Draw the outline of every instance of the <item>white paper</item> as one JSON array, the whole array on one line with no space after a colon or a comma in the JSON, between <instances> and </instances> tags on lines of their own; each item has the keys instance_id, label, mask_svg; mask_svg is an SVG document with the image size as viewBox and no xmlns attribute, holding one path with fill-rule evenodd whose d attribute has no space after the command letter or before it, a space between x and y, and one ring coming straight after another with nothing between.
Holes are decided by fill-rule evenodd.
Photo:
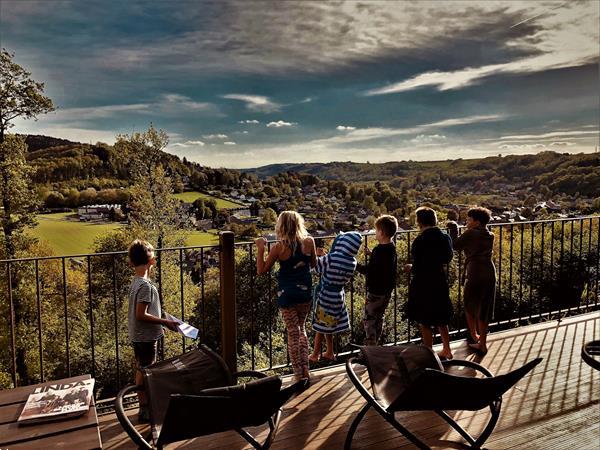
<instances>
[{"instance_id":1,"label":"white paper","mask_svg":"<svg viewBox=\"0 0 600 450\"><path fill-rule=\"evenodd\" d=\"M165 312L166 317L168 320L172 320L178 323L177 330L178 328L178 332L186 337L193 339L197 339L199 333L198 329L185 322L180 319Z\"/></svg>"}]
</instances>

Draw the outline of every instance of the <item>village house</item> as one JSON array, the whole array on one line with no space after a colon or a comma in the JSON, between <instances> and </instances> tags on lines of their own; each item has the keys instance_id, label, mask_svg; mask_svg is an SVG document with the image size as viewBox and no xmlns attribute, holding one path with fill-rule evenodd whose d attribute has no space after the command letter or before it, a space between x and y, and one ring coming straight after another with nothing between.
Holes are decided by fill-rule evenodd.
<instances>
[{"instance_id":1,"label":"village house","mask_svg":"<svg viewBox=\"0 0 600 450\"><path fill-rule=\"evenodd\" d=\"M80 221L103 220L109 220L111 215L117 214L122 215L122 209L121 205L117 204L99 204L95 205L88 205L79 207L77 213Z\"/></svg>"}]
</instances>

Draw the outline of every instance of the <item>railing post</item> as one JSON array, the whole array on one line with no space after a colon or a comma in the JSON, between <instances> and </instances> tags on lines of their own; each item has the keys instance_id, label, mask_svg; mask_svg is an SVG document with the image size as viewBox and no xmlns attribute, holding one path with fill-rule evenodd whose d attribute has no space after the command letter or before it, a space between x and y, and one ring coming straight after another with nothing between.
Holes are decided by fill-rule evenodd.
<instances>
[{"instance_id":1,"label":"railing post","mask_svg":"<svg viewBox=\"0 0 600 450\"><path fill-rule=\"evenodd\" d=\"M235 277L235 262L234 233L230 231L225 231L220 233L220 294L221 316L221 335L222 355L225 361L232 372L237 371L237 329L236 306Z\"/></svg>"}]
</instances>

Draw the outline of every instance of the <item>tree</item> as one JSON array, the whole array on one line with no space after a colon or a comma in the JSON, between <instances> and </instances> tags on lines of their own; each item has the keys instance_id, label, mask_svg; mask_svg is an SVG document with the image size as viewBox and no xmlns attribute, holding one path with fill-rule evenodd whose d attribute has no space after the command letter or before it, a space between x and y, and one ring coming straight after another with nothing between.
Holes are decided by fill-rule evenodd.
<instances>
[{"instance_id":1,"label":"tree","mask_svg":"<svg viewBox=\"0 0 600 450\"><path fill-rule=\"evenodd\" d=\"M31 73L12 61L13 55L2 49L0 53L0 192L2 207L0 214L0 225L2 229L2 242L3 258L14 259L19 248L25 248L34 240L25 235L24 231L35 224L35 212L38 205L37 194L30 181L31 170L25 159L27 145L22 137L7 134L7 130L13 126L12 121L18 118L27 119L36 119L38 115L54 110L51 99L43 95L44 84L36 82L30 78ZM11 287L15 293L15 303L14 316L15 329L19 329L23 321L23 308L18 293L19 277L16 273L11 279ZM24 382L29 382L24 348L19 346L16 353L16 370L20 379Z\"/></svg>"},{"instance_id":2,"label":"tree","mask_svg":"<svg viewBox=\"0 0 600 450\"><path fill-rule=\"evenodd\" d=\"M0 212L0 222L3 234L4 256L9 259L14 258L18 247L17 242L19 238L24 238L23 233L25 229L35 225L35 212L38 206L36 190L30 181L30 177L32 170L26 161L25 156L27 147L23 138L15 135L6 135L0 146L0 194L3 208Z\"/></svg>"},{"instance_id":3,"label":"tree","mask_svg":"<svg viewBox=\"0 0 600 450\"><path fill-rule=\"evenodd\" d=\"M117 136L115 147L118 153L130 159L129 171L134 184L130 190L131 194L129 206L130 210L129 216L132 227L147 239L156 242L158 248L163 248L166 237L173 238L171 244L183 244L182 237L176 232L184 227L186 218L178 212L179 201L172 196L173 191L172 180L167 175L161 161L164 149L168 143L168 135L162 130L157 130L152 126L145 132Z\"/></svg>"},{"instance_id":4,"label":"tree","mask_svg":"<svg viewBox=\"0 0 600 450\"><path fill-rule=\"evenodd\" d=\"M262 215L261 216L262 223L267 226L273 226L277 220L277 215L275 211L271 208L266 208Z\"/></svg>"},{"instance_id":5,"label":"tree","mask_svg":"<svg viewBox=\"0 0 600 450\"><path fill-rule=\"evenodd\" d=\"M44 83L37 82L30 78L31 73L13 61L14 55L3 49L0 52L0 143L4 142L6 131L13 126L12 121L17 118L30 119L36 119L39 114L44 114L54 110L53 104L50 98L46 97L43 93L44 87Z\"/></svg>"}]
</instances>

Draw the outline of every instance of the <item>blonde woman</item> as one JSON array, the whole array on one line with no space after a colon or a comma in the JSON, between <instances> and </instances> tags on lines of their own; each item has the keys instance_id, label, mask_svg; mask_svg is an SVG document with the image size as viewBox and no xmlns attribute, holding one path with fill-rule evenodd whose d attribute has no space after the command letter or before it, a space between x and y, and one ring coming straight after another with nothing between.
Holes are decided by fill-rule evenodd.
<instances>
[{"instance_id":1,"label":"blonde woman","mask_svg":"<svg viewBox=\"0 0 600 450\"><path fill-rule=\"evenodd\" d=\"M283 211L278 218L275 229L278 241L271 249L265 261L264 257L266 240L262 237L255 240L258 254L257 261L257 271L259 275L270 271L275 261L279 261L280 269L278 273L278 295L277 302L287 329L288 337L288 351L294 372L294 377L298 380L309 377L309 344L305 326L306 319L311 310L312 280L310 269L316 265L316 250L313 238L309 236L305 228L302 216L294 211Z\"/></svg>"}]
</instances>

